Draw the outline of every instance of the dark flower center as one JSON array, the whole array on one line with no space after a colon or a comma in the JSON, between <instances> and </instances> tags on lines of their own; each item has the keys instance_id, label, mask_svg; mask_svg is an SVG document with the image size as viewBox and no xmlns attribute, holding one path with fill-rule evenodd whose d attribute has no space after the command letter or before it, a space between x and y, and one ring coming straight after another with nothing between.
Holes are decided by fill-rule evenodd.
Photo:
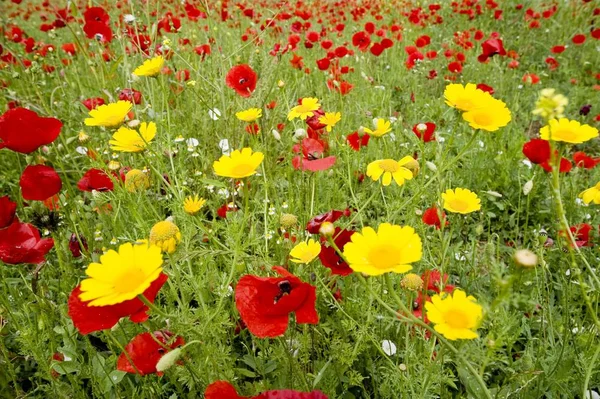
<instances>
[{"instance_id":1,"label":"dark flower center","mask_svg":"<svg viewBox=\"0 0 600 399\"><path fill-rule=\"evenodd\" d=\"M288 295L292 292L292 287L289 281L285 280L278 283L279 293L275 296L274 301L274 303L277 303L284 295Z\"/></svg>"}]
</instances>

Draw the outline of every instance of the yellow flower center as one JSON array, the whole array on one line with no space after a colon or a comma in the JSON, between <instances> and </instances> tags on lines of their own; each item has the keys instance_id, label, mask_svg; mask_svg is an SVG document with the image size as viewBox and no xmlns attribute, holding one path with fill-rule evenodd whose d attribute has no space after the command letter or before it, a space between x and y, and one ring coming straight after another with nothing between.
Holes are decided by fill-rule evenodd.
<instances>
[{"instance_id":1,"label":"yellow flower center","mask_svg":"<svg viewBox=\"0 0 600 399\"><path fill-rule=\"evenodd\" d=\"M167 240L173 238L177 235L178 231L177 227L174 223L167 221L163 221L154 225L152 229L151 228L150 241L154 242Z\"/></svg>"},{"instance_id":2,"label":"yellow flower center","mask_svg":"<svg viewBox=\"0 0 600 399\"><path fill-rule=\"evenodd\" d=\"M232 174L235 175L240 176L248 174L254 171L254 167L252 165L248 164L238 164L232 168Z\"/></svg>"},{"instance_id":3,"label":"yellow flower center","mask_svg":"<svg viewBox=\"0 0 600 399\"><path fill-rule=\"evenodd\" d=\"M450 202L450 206L454 209L458 211L465 211L467 208L468 210L469 205L466 201L459 199L454 199Z\"/></svg>"},{"instance_id":4,"label":"yellow flower center","mask_svg":"<svg viewBox=\"0 0 600 399\"><path fill-rule=\"evenodd\" d=\"M479 113L474 116L474 120L478 125L483 126L487 126L492 124L493 122L493 117L490 115L486 113Z\"/></svg>"},{"instance_id":5,"label":"yellow flower center","mask_svg":"<svg viewBox=\"0 0 600 399\"><path fill-rule=\"evenodd\" d=\"M456 107L460 109L467 110L473 108L473 104L471 100L470 99L460 98L462 99L457 99L456 103Z\"/></svg>"},{"instance_id":6,"label":"yellow flower center","mask_svg":"<svg viewBox=\"0 0 600 399\"><path fill-rule=\"evenodd\" d=\"M133 291L144 281L145 277L144 273L140 269L136 268L134 269L130 269L124 272L114 284L114 291L121 293L127 293Z\"/></svg>"},{"instance_id":7,"label":"yellow flower center","mask_svg":"<svg viewBox=\"0 0 600 399\"><path fill-rule=\"evenodd\" d=\"M567 129L561 129L553 132L552 133L552 138L555 139L555 138L566 139L570 140L575 139L577 135L574 131Z\"/></svg>"},{"instance_id":8,"label":"yellow flower center","mask_svg":"<svg viewBox=\"0 0 600 399\"><path fill-rule=\"evenodd\" d=\"M379 162L379 167L385 171L386 172L388 172L393 173L398 171L400 167L397 161L389 159L386 159Z\"/></svg>"},{"instance_id":9,"label":"yellow flower center","mask_svg":"<svg viewBox=\"0 0 600 399\"><path fill-rule=\"evenodd\" d=\"M469 328L469 319L467 314L460 310L456 309L450 309L444 313L444 320L446 324L452 328L457 329Z\"/></svg>"},{"instance_id":10,"label":"yellow flower center","mask_svg":"<svg viewBox=\"0 0 600 399\"><path fill-rule=\"evenodd\" d=\"M382 244L375 247L370 250L367 257L370 263L375 267L381 269L387 269L392 267L398 264L398 253L395 247L386 244Z\"/></svg>"}]
</instances>

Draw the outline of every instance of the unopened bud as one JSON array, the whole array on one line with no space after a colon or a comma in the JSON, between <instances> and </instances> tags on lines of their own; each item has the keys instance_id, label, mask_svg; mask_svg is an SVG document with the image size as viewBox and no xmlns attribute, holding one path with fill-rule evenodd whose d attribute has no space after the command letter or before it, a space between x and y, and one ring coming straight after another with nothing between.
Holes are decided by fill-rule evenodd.
<instances>
[{"instance_id":1,"label":"unopened bud","mask_svg":"<svg viewBox=\"0 0 600 399\"><path fill-rule=\"evenodd\" d=\"M323 222L320 227L319 230L319 234L325 237L331 237L334 235L335 231L335 226L330 222Z\"/></svg>"},{"instance_id":2,"label":"unopened bud","mask_svg":"<svg viewBox=\"0 0 600 399\"><path fill-rule=\"evenodd\" d=\"M528 268L532 268L536 266L538 262L538 258L536 254L531 251L527 249L519 249L514 254L514 259L517 264L523 267Z\"/></svg>"},{"instance_id":3,"label":"unopened bud","mask_svg":"<svg viewBox=\"0 0 600 399\"><path fill-rule=\"evenodd\" d=\"M177 362L180 357L182 352L182 348L177 348L163 355L159 360L156 365L156 369L158 372L162 372L173 366Z\"/></svg>"}]
</instances>

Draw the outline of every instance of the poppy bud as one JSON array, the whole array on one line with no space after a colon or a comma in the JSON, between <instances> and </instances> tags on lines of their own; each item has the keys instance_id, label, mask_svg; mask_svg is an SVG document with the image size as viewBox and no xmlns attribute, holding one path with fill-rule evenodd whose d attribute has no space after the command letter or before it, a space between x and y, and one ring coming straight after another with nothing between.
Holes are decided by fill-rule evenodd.
<instances>
[{"instance_id":1,"label":"poppy bud","mask_svg":"<svg viewBox=\"0 0 600 399\"><path fill-rule=\"evenodd\" d=\"M527 249L520 249L522 250L517 250L514 254L513 258L518 265L527 268L532 268L536 266L538 262L538 258L536 254L531 251Z\"/></svg>"},{"instance_id":2,"label":"poppy bud","mask_svg":"<svg viewBox=\"0 0 600 399\"><path fill-rule=\"evenodd\" d=\"M71 253L74 258L79 258L82 254L82 246L83 244L83 248L87 251L88 250L88 246L86 241L84 237L79 237L74 233L73 233L70 238L69 243L69 249Z\"/></svg>"},{"instance_id":3,"label":"poppy bud","mask_svg":"<svg viewBox=\"0 0 600 399\"><path fill-rule=\"evenodd\" d=\"M156 365L156 369L158 372L162 372L173 366L177 362L180 357L182 353L182 348L177 348L169 352L168 352L160 358Z\"/></svg>"},{"instance_id":4,"label":"poppy bud","mask_svg":"<svg viewBox=\"0 0 600 399\"><path fill-rule=\"evenodd\" d=\"M408 273L410 274L405 275L401 281L401 286L406 289L412 291L419 291L421 290L423 286L423 282L422 278L418 275L413 273Z\"/></svg>"},{"instance_id":5,"label":"poppy bud","mask_svg":"<svg viewBox=\"0 0 600 399\"><path fill-rule=\"evenodd\" d=\"M323 222L320 227L319 230L319 234L326 238L332 237L335 232L335 228L332 222Z\"/></svg>"}]
</instances>

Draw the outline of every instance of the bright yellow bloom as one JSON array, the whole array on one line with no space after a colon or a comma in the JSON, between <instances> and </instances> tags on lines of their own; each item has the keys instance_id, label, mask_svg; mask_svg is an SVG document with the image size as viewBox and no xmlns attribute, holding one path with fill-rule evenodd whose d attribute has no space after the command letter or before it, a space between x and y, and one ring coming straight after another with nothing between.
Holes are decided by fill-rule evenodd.
<instances>
[{"instance_id":1,"label":"bright yellow bloom","mask_svg":"<svg viewBox=\"0 0 600 399\"><path fill-rule=\"evenodd\" d=\"M308 243L302 242L295 246L290 252L290 260L295 263L303 263L307 264L314 260L319 254L321 250L321 246L318 242L313 239L309 239Z\"/></svg>"},{"instance_id":2,"label":"bright yellow bloom","mask_svg":"<svg viewBox=\"0 0 600 399\"><path fill-rule=\"evenodd\" d=\"M490 96L489 100L482 102L480 107L474 108L462 114L463 119L468 122L473 129L479 129L489 131L496 131L500 128L506 126L511 120L511 113L503 101L495 99Z\"/></svg>"},{"instance_id":3,"label":"bright yellow bloom","mask_svg":"<svg viewBox=\"0 0 600 399\"><path fill-rule=\"evenodd\" d=\"M263 153L259 152L255 152L253 153L251 148L247 147L240 150L236 150L231 153L231 155L222 155L219 160L213 163L213 168L216 175L231 178L238 179L250 176L255 174L256 170L264 159Z\"/></svg>"},{"instance_id":4,"label":"bright yellow bloom","mask_svg":"<svg viewBox=\"0 0 600 399\"><path fill-rule=\"evenodd\" d=\"M333 127L335 126L335 124L341 120L341 112L331 113L327 112L323 116L319 117L319 122L322 124L326 125L326 128L327 132L331 132Z\"/></svg>"},{"instance_id":5,"label":"bright yellow bloom","mask_svg":"<svg viewBox=\"0 0 600 399\"><path fill-rule=\"evenodd\" d=\"M379 225L377 233L372 227L364 227L361 233L357 232L352 235L351 241L343 247L343 254L349 265L354 271L372 275L379 275L387 272L404 273L412 269L411 263L418 261L422 258L422 243L420 238L412 227L393 225L389 223L384 223Z\"/></svg>"},{"instance_id":6,"label":"bright yellow bloom","mask_svg":"<svg viewBox=\"0 0 600 399\"><path fill-rule=\"evenodd\" d=\"M583 199L584 203L589 204L592 202L595 204L600 204L600 183L599 181L596 185L586 190L585 190L579 194L579 198Z\"/></svg>"},{"instance_id":7,"label":"bright yellow bloom","mask_svg":"<svg viewBox=\"0 0 600 399\"><path fill-rule=\"evenodd\" d=\"M102 105L88 112L91 118L86 118L84 122L86 126L95 126L114 127L122 124L126 116L134 105L128 101L117 101L119 102Z\"/></svg>"},{"instance_id":8,"label":"bright yellow bloom","mask_svg":"<svg viewBox=\"0 0 600 399\"><path fill-rule=\"evenodd\" d=\"M127 243L120 246L118 252L110 250L100 257L100 263L91 263L86 270L86 274L90 277L80 282L81 293L79 297L83 302L91 301L87 306L104 306L117 304L132 299L141 294L157 279L162 271L163 260L160 249L155 246L150 246L146 243L136 244Z\"/></svg>"},{"instance_id":9,"label":"bright yellow bloom","mask_svg":"<svg viewBox=\"0 0 600 399\"><path fill-rule=\"evenodd\" d=\"M142 171L138 169L132 169L126 173L125 178L125 187L127 191L132 192L141 191L145 190L150 187L150 180L147 174Z\"/></svg>"},{"instance_id":10,"label":"bright yellow bloom","mask_svg":"<svg viewBox=\"0 0 600 399\"><path fill-rule=\"evenodd\" d=\"M236 116L239 120L250 123L254 122L260 118L262 117L262 109L256 108L251 108L246 110L242 111L236 113Z\"/></svg>"},{"instance_id":11,"label":"bright yellow bloom","mask_svg":"<svg viewBox=\"0 0 600 399\"><path fill-rule=\"evenodd\" d=\"M392 159L385 159L372 162L367 166L367 175L374 181L378 181L383 174L382 184L388 187L393 179L399 187L404 184L405 180L409 180L413 178L413 173L407 166L416 162L411 156L406 156L399 161L396 161Z\"/></svg>"},{"instance_id":12,"label":"bright yellow bloom","mask_svg":"<svg viewBox=\"0 0 600 399\"><path fill-rule=\"evenodd\" d=\"M545 140L560 141L575 144L582 143L599 136L598 129L597 129L588 125L581 125L578 121L562 118L560 119L553 119L549 121L547 125L541 128L540 133L541 138Z\"/></svg>"},{"instance_id":13,"label":"bright yellow bloom","mask_svg":"<svg viewBox=\"0 0 600 399\"><path fill-rule=\"evenodd\" d=\"M319 100L316 98L302 98L301 104L296 106L291 109L288 115L288 121L298 117L302 120L305 120L310 117L314 116L314 112L320 108Z\"/></svg>"},{"instance_id":14,"label":"bright yellow bloom","mask_svg":"<svg viewBox=\"0 0 600 399\"><path fill-rule=\"evenodd\" d=\"M164 63L164 59L161 55L147 60L141 65L134 70L133 74L137 76L146 76L150 77L158 75L163 67Z\"/></svg>"},{"instance_id":15,"label":"bright yellow bloom","mask_svg":"<svg viewBox=\"0 0 600 399\"><path fill-rule=\"evenodd\" d=\"M475 84L470 83L465 86L458 84L451 84L445 87L444 95L448 106L464 111L469 111L478 107L484 102L493 98L490 94L478 89Z\"/></svg>"},{"instance_id":16,"label":"bright yellow bloom","mask_svg":"<svg viewBox=\"0 0 600 399\"><path fill-rule=\"evenodd\" d=\"M442 193L443 204L443 208L451 212L456 213L467 214L481 209L480 200L476 194L468 189L456 188L455 190L447 189L445 193Z\"/></svg>"},{"instance_id":17,"label":"bright yellow bloom","mask_svg":"<svg viewBox=\"0 0 600 399\"><path fill-rule=\"evenodd\" d=\"M539 115L546 119L562 118L566 105L568 105L568 98L561 94L555 94L555 89L549 88L541 90L539 99L536 103L536 108L531 112L535 115Z\"/></svg>"},{"instance_id":18,"label":"bright yellow bloom","mask_svg":"<svg viewBox=\"0 0 600 399\"><path fill-rule=\"evenodd\" d=\"M168 218L167 220L156 223L152 228L150 232L149 239L150 244L158 246L161 250L170 254L175 252L177 245L181 240L181 234L179 228L171 221Z\"/></svg>"},{"instance_id":19,"label":"bright yellow bloom","mask_svg":"<svg viewBox=\"0 0 600 399\"><path fill-rule=\"evenodd\" d=\"M141 123L138 131L122 126L114 133L109 143L113 151L122 152L138 152L143 151L155 136L157 131L156 124L153 122L148 123L145 122Z\"/></svg>"},{"instance_id":20,"label":"bright yellow bloom","mask_svg":"<svg viewBox=\"0 0 600 399\"><path fill-rule=\"evenodd\" d=\"M376 122L376 129L372 130L368 128L364 128L365 132L372 136L379 137L380 137L390 132L391 132L391 122L385 120L380 118L378 118Z\"/></svg>"},{"instance_id":21,"label":"bright yellow bloom","mask_svg":"<svg viewBox=\"0 0 600 399\"><path fill-rule=\"evenodd\" d=\"M194 195L196 196L189 196L184 200L184 204L183 207L185 212L191 215L195 214L203 207L206 202L207 201L203 198L199 198L198 195Z\"/></svg>"},{"instance_id":22,"label":"bright yellow bloom","mask_svg":"<svg viewBox=\"0 0 600 399\"><path fill-rule=\"evenodd\" d=\"M452 295L444 293L441 295L437 294L432 297L430 302L425 302L425 306L427 318L434 324L435 330L449 340L464 339L474 339L478 337L475 331L479 326L483 315L482 307L477 303L475 298L471 296L467 296L463 290L455 289Z\"/></svg>"}]
</instances>

